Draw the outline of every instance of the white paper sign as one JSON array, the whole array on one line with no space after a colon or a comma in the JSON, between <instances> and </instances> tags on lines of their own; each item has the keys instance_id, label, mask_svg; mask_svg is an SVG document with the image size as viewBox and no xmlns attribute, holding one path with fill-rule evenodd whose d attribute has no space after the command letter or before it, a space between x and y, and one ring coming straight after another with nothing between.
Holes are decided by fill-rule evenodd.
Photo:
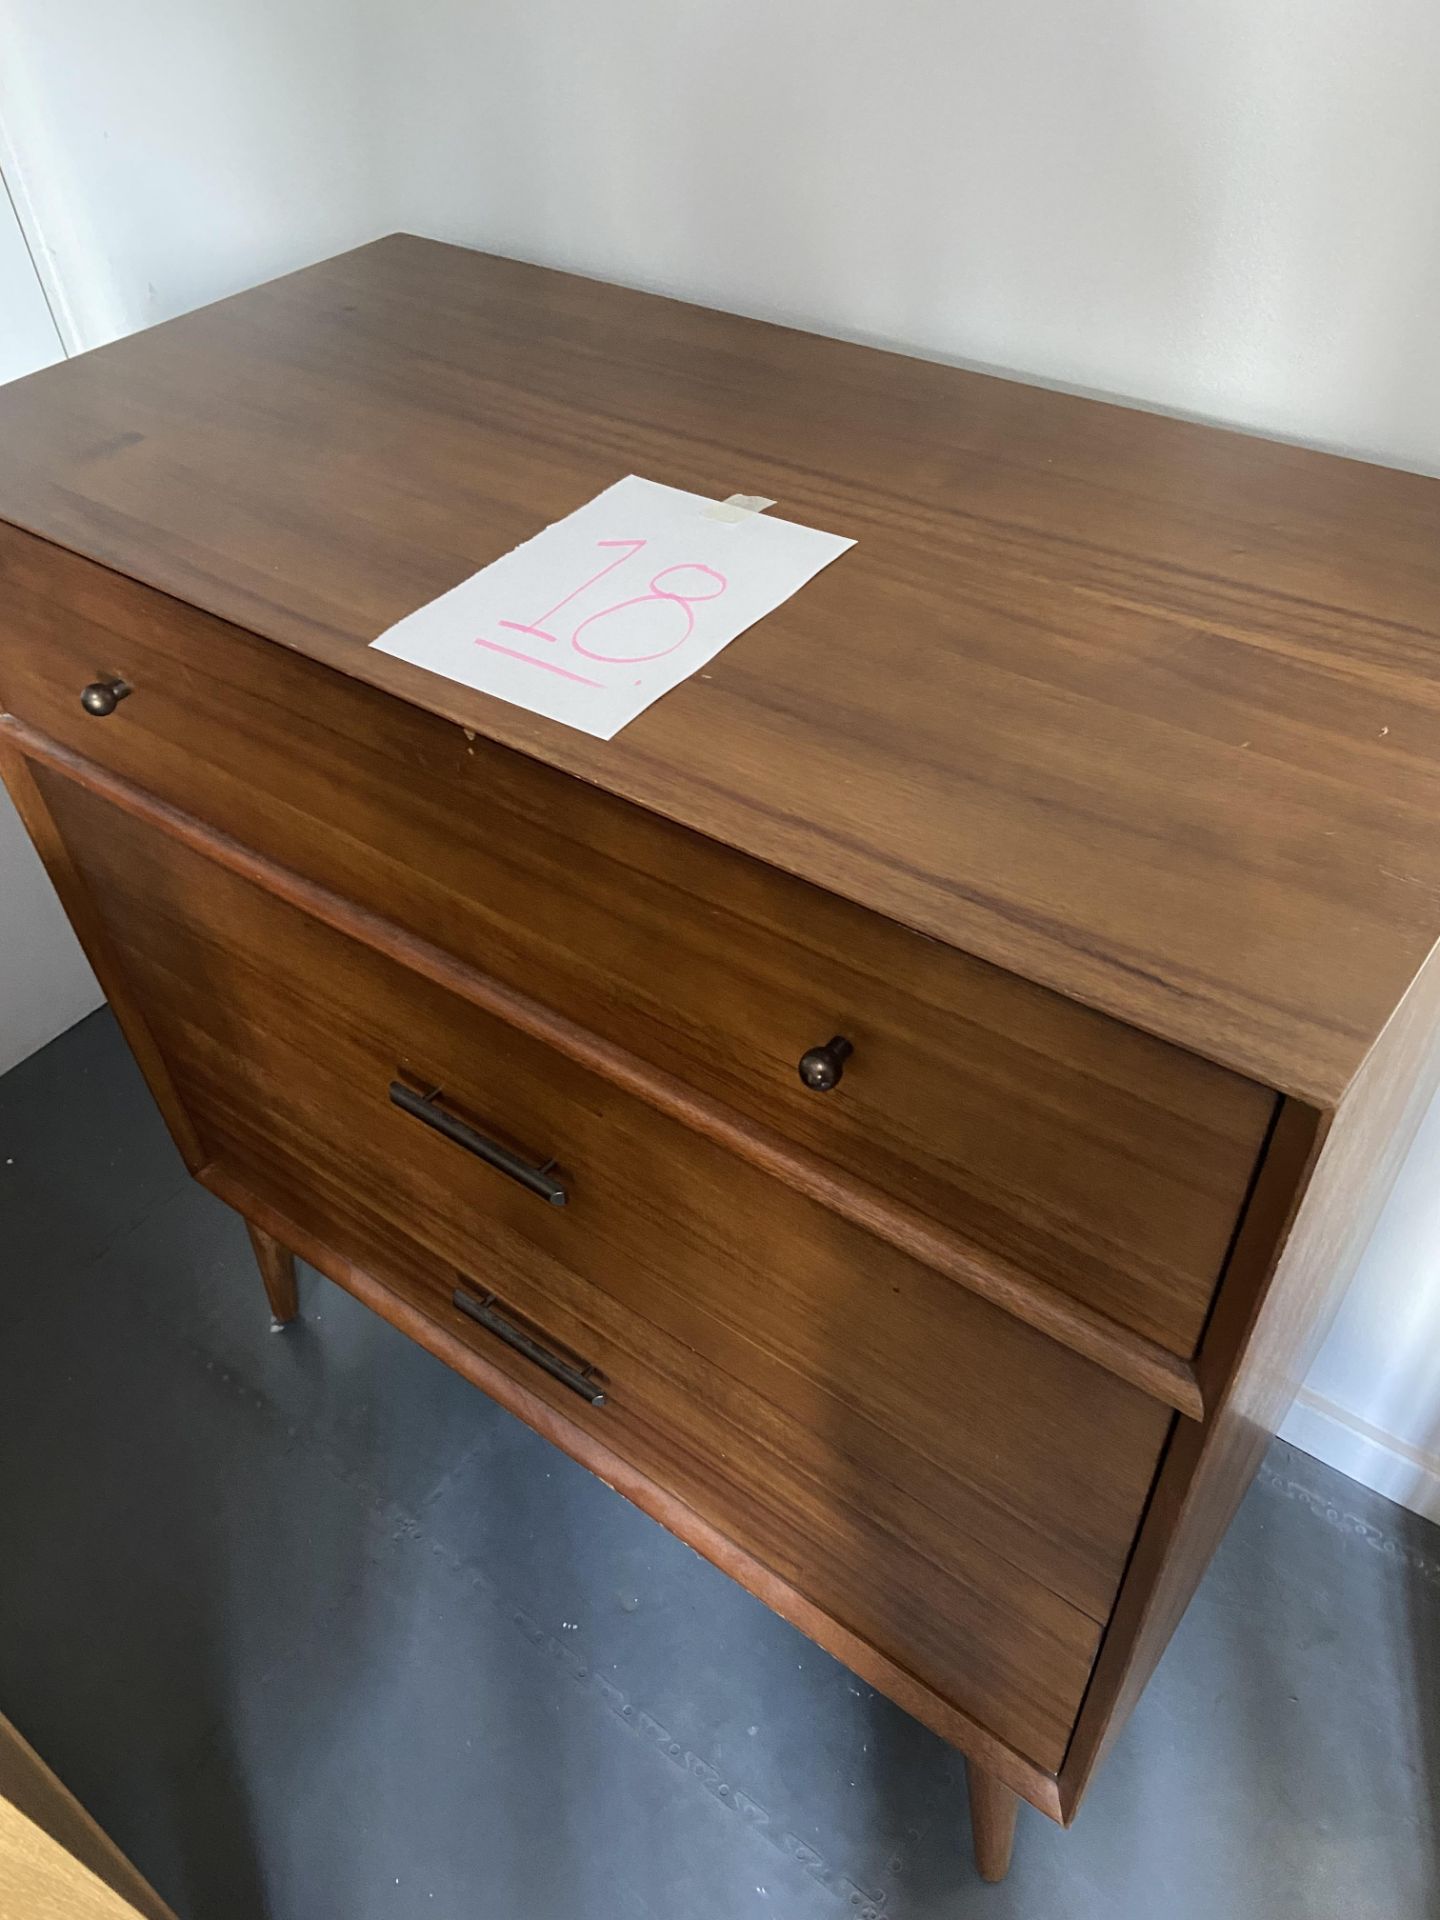
<instances>
[{"instance_id":1,"label":"white paper sign","mask_svg":"<svg viewBox=\"0 0 1440 1920\"><path fill-rule=\"evenodd\" d=\"M655 700L707 663L730 641L787 599L854 541L733 507L719 513L712 499L630 476L394 626L372 643L382 651L608 741Z\"/></svg>"}]
</instances>

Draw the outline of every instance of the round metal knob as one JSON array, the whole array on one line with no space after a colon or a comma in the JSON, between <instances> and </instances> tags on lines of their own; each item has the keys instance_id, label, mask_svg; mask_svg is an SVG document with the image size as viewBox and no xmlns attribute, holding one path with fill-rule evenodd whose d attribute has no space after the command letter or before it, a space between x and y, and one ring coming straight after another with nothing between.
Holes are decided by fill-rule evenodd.
<instances>
[{"instance_id":1,"label":"round metal knob","mask_svg":"<svg viewBox=\"0 0 1440 1920\"><path fill-rule=\"evenodd\" d=\"M826 1045L809 1049L801 1058L798 1064L799 1077L804 1085L811 1090L823 1092L832 1090L842 1079L844 1063L854 1051L851 1042L842 1036L834 1036Z\"/></svg>"},{"instance_id":2,"label":"round metal knob","mask_svg":"<svg viewBox=\"0 0 1440 1920\"><path fill-rule=\"evenodd\" d=\"M131 692L130 685L118 676L93 682L83 689L80 702L85 711L94 717L106 717L113 713L119 702Z\"/></svg>"}]
</instances>

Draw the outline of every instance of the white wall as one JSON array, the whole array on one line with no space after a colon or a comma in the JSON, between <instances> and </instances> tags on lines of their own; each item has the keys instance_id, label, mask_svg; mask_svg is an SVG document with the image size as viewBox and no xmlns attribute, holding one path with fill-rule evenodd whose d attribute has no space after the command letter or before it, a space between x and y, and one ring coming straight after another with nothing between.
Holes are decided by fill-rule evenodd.
<instances>
[{"instance_id":1,"label":"white wall","mask_svg":"<svg viewBox=\"0 0 1440 1920\"><path fill-rule=\"evenodd\" d=\"M379 38L390 0L105 0L0 0L0 155L56 299L60 324L72 349L92 346L373 237L393 224L382 212L390 166L389 75ZM424 13L393 0L393 13Z\"/></svg>"},{"instance_id":2,"label":"white wall","mask_svg":"<svg viewBox=\"0 0 1440 1920\"><path fill-rule=\"evenodd\" d=\"M1393 1499L1440 1523L1440 1178L1440 1105L1437 1101L1421 1129L1336 1324L1286 1424L1284 1434L1296 1444Z\"/></svg>"},{"instance_id":3,"label":"white wall","mask_svg":"<svg viewBox=\"0 0 1440 1920\"><path fill-rule=\"evenodd\" d=\"M63 358L61 341L29 253L28 247L3 179L0 174L0 384Z\"/></svg>"},{"instance_id":4,"label":"white wall","mask_svg":"<svg viewBox=\"0 0 1440 1920\"><path fill-rule=\"evenodd\" d=\"M370 237L394 222L379 213L387 178L381 134L387 79L375 39L380 10L346 0L242 0L210 6L181 0L0 0L0 164L52 299L52 321L8 198L0 202L0 381L18 376L73 350L83 349ZM8 802L0 794L0 1072L100 1003L100 993Z\"/></svg>"},{"instance_id":5,"label":"white wall","mask_svg":"<svg viewBox=\"0 0 1440 1920\"><path fill-rule=\"evenodd\" d=\"M903 0L751 0L662 8L650 0L435 0L394 56L396 168L409 221L440 234L823 329L867 336L1425 466L1440 466L1440 366L1432 347L1440 298L1440 11L1431 0L1083 0Z\"/></svg>"},{"instance_id":6,"label":"white wall","mask_svg":"<svg viewBox=\"0 0 1440 1920\"><path fill-rule=\"evenodd\" d=\"M98 1005L101 994L7 796L0 788L0 1073ZM0 384L62 358L61 345L4 184L0 178Z\"/></svg>"},{"instance_id":7,"label":"white wall","mask_svg":"<svg viewBox=\"0 0 1440 1920\"><path fill-rule=\"evenodd\" d=\"M662 5L652 0L224 0L0 1L0 129L73 345L88 345L399 225L744 311L1090 389L1440 473L1440 8L1431 0L1084 0L794 0ZM1306 1444L1422 1502L1440 1429L1440 1381L1423 1356L1440 1350L1440 1210L1427 1199L1440 1146L1440 1118L1427 1129L1291 1431Z\"/></svg>"},{"instance_id":8,"label":"white wall","mask_svg":"<svg viewBox=\"0 0 1440 1920\"><path fill-rule=\"evenodd\" d=\"M730 0L722 7L637 0L273 0L0 0L0 111L17 177L69 302L76 343L92 344L398 224L745 310L1125 396L1425 468L1440 467L1440 357L1431 350L1440 292L1440 9L1430 0L1084 0L903 0Z\"/></svg>"}]
</instances>

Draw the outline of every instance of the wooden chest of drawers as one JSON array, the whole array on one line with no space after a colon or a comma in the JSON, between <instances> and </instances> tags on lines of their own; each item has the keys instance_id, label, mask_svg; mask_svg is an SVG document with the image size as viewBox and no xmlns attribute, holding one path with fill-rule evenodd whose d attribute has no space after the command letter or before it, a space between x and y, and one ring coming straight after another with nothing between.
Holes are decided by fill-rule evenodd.
<instances>
[{"instance_id":1,"label":"wooden chest of drawers","mask_svg":"<svg viewBox=\"0 0 1440 1920\"><path fill-rule=\"evenodd\" d=\"M1003 1873L1016 1794L1065 1821L1167 1639L1337 1299L1435 1082L1440 892L1435 483L827 342L399 236L18 384L0 395L0 746L8 782L193 1171L248 1218L277 1318L293 1314L292 1252L356 1292L664 1521L967 1752L981 1870ZM857 536L853 553L606 745L369 650L379 631L629 470L707 493L765 489L789 516ZM795 1070L839 1036L822 1089Z\"/></svg>"}]
</instances>

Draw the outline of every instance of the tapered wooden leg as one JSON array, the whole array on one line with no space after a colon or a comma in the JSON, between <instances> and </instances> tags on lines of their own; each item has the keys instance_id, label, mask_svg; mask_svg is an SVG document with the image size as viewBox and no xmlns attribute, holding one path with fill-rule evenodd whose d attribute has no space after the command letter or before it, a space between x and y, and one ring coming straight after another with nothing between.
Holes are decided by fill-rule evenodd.
<instances>
[{"instance_id":1,"label":"tapered wooden leg","mask_svg":"<svg viewBox=\"0 0 1440 1920\"><path fill-rule=\"evenodd\" d=\"M985 1881L995 1883L1004 1879L1010 1867L1019 1797L999 1779L967 1760L966 1767L974 1849L978 1871Z\"/></svg>"},{"instance_id":2,"label":"tapered wooden leg","mask_svg":"<svg viewBox=\"0 0 1440 1920\"><path fill-rule=\"evenodd\" d=\"M268 1233L247 1221L246 1226L263 1281L272 1314L272 1325L278 1330L294 1320L299 1312L294 1256Z\"/></svg>"}]
</instances>

